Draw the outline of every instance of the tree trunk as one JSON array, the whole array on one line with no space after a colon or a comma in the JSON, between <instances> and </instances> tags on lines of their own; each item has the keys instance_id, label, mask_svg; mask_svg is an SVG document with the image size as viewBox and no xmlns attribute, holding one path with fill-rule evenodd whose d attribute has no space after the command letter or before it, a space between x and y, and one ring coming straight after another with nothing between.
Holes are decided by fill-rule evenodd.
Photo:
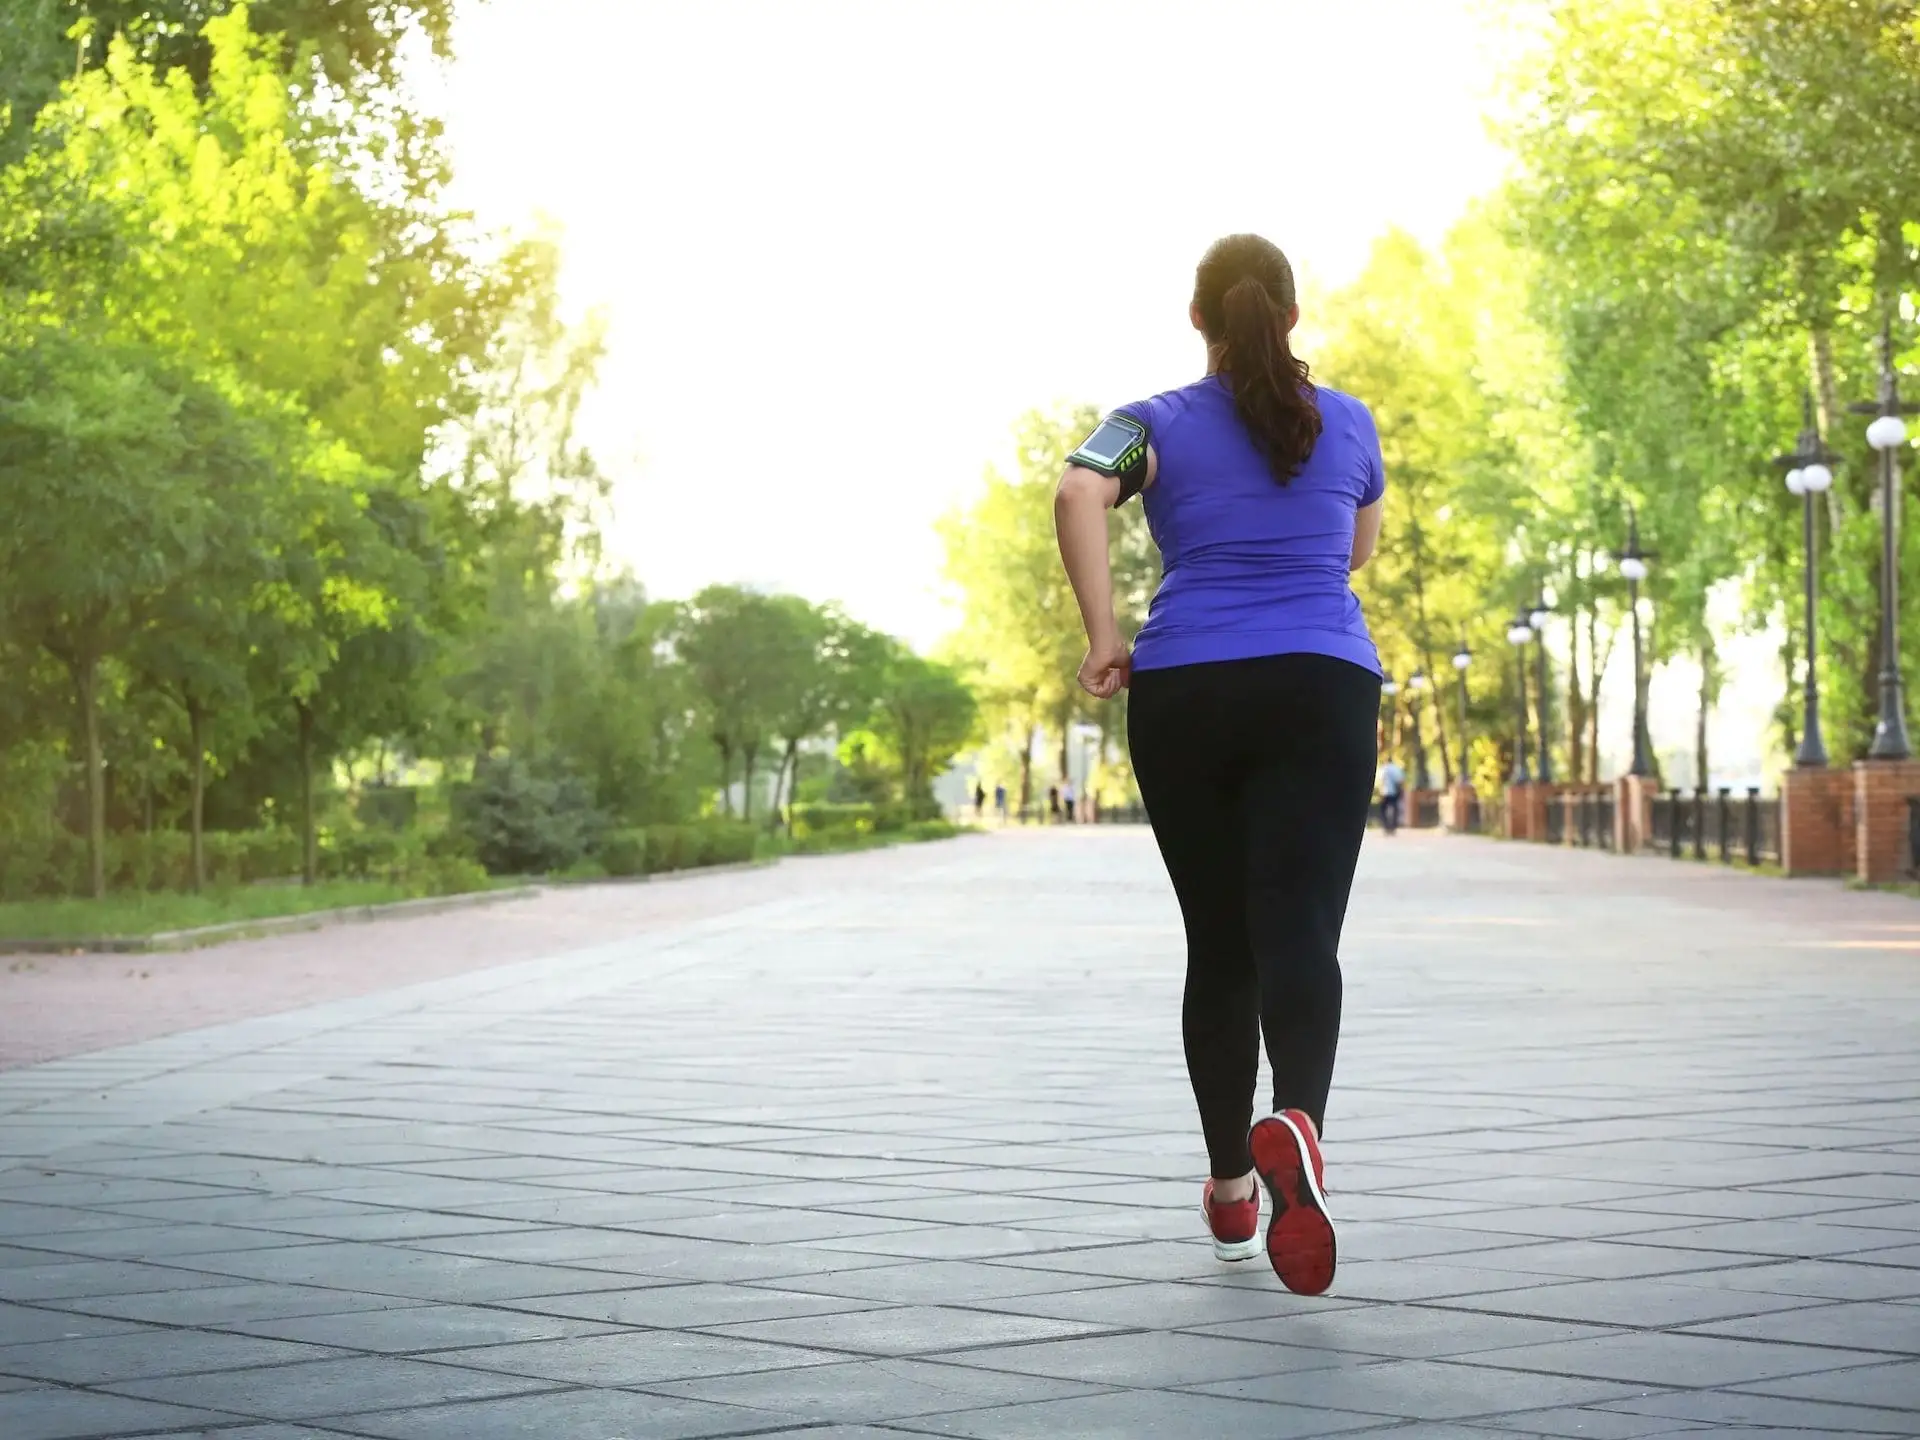
<instances>
[{"instance_id":1,"label":"tree trunk","mask_svg":"<svg viewBox=\"0 0 1920 1440\"><path fill-rule=\"evenodd\" d=\"M1714 653L1710 637L1701 641L1699 657L1701 676L1696 730L1695 789L1706 789L1709 784L1708 724L1713 690L1713 675Z\"/></svg>"},{"instance_id":2,"label":"tree trunk","mask_svg":"<svg viewBox=\"0 0 1920 1440\"><path fill-rule=\"evenodd\" d=\"M1018 812L1024 816L1031 802L1032 796L1032 753L1037 727L1029 725L1020 759L1021 768Z\"/></svg>"},{"instance_id":3,"label":"tree trunk","mask_svg":"<svg viewBox=\"0 0 1920 1440\"><path fill-rule=\"evenodd\" d=\"M743 758L743 787L742 820L750 822L752 818L753 784L757 754L760 748L760 743L756 740L746 746Z\"/></svg>"},{"instance_id":4,"label":"tree trunk","mask_svg":"<svg viewBox=\"0 0 1920 1440\"><path fill-rule=\"evenodd\" d=\"M308 886L315 885L317 878L317 837L314 795L312 751L313 716L310 706L304 702L296 702L298 725L298 753L301 782L302 830L302 884Z\"/></svg>"},{"instance_id":5,"label":"tree trunk","mask_svg":"<svg viewBox=\"0 0 1920 1440\"><path fill-rule=\"evenodd\" d=\"M798 738L789 738L782 766L785 789L785 829L790 838L793 834L794 820L794 809L797 802L797 762Z\"/></svg>"},{"instance_id":6,"label":"tree trunk","mask_svg":"<svg viewBox=\"0 0 1920 1440\"><path fill-rule=\"evenodd\" d=\"M1451 758L1448 753L1445 707L1440 701L1441 691L1429 643L1430 630L1424 592L1424 555L1419 527L1416 519L1410 528L1413 556L1412 576L1416 603L1421 661L1436 698L1435 726L1445 784L1450 787L1452 783ZM1421 745L1417 709L1415 719L1415 744ZM1412 704L1416 707L1420 704L1420 694L1414 691ZM1426 768L1423 754L1420 768Z\"/></svg>"},{"instance_id":7,"label":"tree trunk","mask_svg":"<svg viewBox=\"0 0 1920 1440\"><path fill-rule=\"evenodd\" d=\"M1580 675L1581 611L1576 607L1570 629L1570 646L1566 682L1566 741L1568 749L1567 780L1579 784L1586 775L1585 749L1584 742L1587 724L1585 713L1584 687Z\"/></svg>"},{"instance_id":8,"label":"tree trunk","mask_svg":"<svg viewBox=\"0 0 1920 1440\"><path fill-rule=\"evenodd\" d=\"M205 882L204 827L204 775L203 716L199 701L189 698L185 705L188 720L191 755L190 856L190 885L195 894L203 890Z\"/></svg>"},{"instance_id":9,"label":"tree trunk","mask_svg":"<svg viewBox=\"0 0 1920 1440\"><path fill-rule=\"evenodd\" d=\"M104 769L97 714L97 661L75 659L70 666L77 702L80 709L85 753L89 874L89 892L94 899L103 899L106 893L104 853Z\"/></svg>"},{"instance_id":10,"label":"tree trunk","mask_svg":"<svg viewBox=\"0 0 1920 1440\"><path fill-rule=\"evenodd\" d=\"M716 739L715 743L721 758L722 770L720 793L723 816L731 818L732 810L730 790L731 778L732 748L730 742L724 739Z\"/></svg>"},{"instance_id":11,"label":"tree trunk","mask_svg":"<svg viewBox=\"0 0 1920 1440\"><path fill-rule=\"evenodd\" d=\"M1606 655L1602 655L1599 645L1598 624L1598 606L1588 612L1588 639L1590 659L1589 688L1587 706L1588 740L1588 782L1598 784L1600 777L1600 697L1602 680L1611 652L1611 645Z\"/></svg>"}]
</instances>

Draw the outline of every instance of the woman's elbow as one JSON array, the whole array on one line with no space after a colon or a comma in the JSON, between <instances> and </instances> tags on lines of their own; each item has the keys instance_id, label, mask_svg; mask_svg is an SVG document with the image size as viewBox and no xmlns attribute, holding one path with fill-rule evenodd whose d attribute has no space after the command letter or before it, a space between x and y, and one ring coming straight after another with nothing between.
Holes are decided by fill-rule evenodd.
<instances>
[{"instance_id":1,"label":"woman's elbow","mask_svg":"<svg viewBox=\"0 0 1920 1440\"><path fill-rule=\"evenodd\" d=\"M1078 466L1070 466L1063 473L1056 489L1055 503L1056 513L1083 506L1101 509L1109 508L1117 497L1117 488L1113 480L1094 471Z\"/></svg>"}]
</instances>

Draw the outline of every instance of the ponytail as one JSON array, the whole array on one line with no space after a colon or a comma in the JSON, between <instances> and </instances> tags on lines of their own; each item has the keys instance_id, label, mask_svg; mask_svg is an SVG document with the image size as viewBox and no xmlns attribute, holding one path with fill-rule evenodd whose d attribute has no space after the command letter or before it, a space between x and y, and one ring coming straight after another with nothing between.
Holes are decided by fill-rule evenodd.
<instances>
[{"instance_id":1,"label":"ponytail","mask_svg":"<svg viewBox=\"0 0 1920 1440\"><path fill-rule=\"evenodd\" d=\"M1291 353L1287 324L1295 302L1292 270L1281 251L1256 235L1236 235L1218 242L1209 250L1196 275L1195 299L1206 338L1220 349L1222 371L1231 388L1238 415L1279 484L1285 485L1300 471L1312 453L1322 431L1322 420L1310 381L1309 367Z\"/></svg>"}]
</instances>

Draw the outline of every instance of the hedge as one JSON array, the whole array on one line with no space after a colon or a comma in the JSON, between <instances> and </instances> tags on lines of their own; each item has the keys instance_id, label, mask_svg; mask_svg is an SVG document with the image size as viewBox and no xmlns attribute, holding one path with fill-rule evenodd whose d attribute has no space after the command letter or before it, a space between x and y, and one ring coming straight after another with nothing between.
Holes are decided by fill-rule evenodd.
<instances>
[{"instance_id":1,"label":"hedge","mask_svg":"<svg viewBox=\"0 0 1920 1440\"><path fill-rule=\"evenodd\" d=\"M684 824L670 824L610 831L602 837L595 857L608 875L626 877L746 862L755 858L758 832L755 826L743 822L713 820Z\"/></svg>"}]
</instances>

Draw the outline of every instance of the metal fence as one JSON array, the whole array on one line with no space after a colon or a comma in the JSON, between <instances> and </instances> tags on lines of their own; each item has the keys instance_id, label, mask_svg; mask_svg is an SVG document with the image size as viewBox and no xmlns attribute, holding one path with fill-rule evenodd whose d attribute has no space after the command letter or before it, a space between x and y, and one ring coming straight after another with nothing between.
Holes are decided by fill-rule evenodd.
<instances>
[{"instance_id":1,"label":"metal fence","mask_svg":"<svg viewBox=\"0 0 1920 1440\"><path fill-rule=\"evenodd\" d=\"M1614 848L1615 799L1611 788L1567 791L1552 797L1548 807L1548 835L1551 842L1610 850Z\"/></svg>"},{"instance_id":2,"label":"metal fence","mask_svg":"<svg viewBox=\"0 0 1920 1440\"><path fill-rule=\"evenodd\" d=\"M1674 858L1714 859L1729 864L1737 859L1749 865L1778 863L1780 856L1780 804L1778 796L1764 796L1753 786L1737 801L1731 789L1683 791L1676 788L1652 799L1650 849Z\"/></svg>"}]
</instances>

